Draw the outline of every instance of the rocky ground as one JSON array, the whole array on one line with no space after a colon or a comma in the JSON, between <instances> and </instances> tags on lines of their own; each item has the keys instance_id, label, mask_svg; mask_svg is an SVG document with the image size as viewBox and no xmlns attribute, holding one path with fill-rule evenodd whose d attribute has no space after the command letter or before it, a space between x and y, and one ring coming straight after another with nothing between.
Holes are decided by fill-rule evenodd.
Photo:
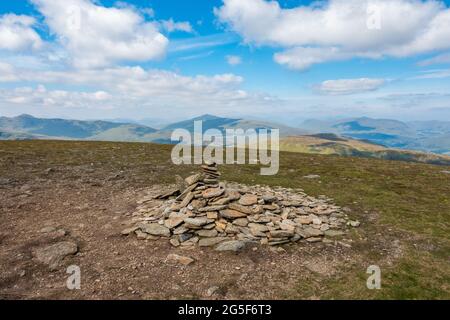
<instances>
[{"instance_id":1,"label":"rocky ground","mask_svg":"<svg viewBox=\"0 0 450 320\"><path fill-rule=\"evenodd\" d=\"M6 299L298 299L382 297L448 297L447 246L443 237L437 240L411 230L407 223L398 228L394 225L388 226L381 221L382 210L365 211L353 202L340 199L336 205L328 197L336 187L336 180L328 190L324 171L317 170L319 160L326 164L327 158L315 157L314 166L300 173L297 184L278 188L277 181L250 181L254 175L244 171L239 173L239 184L232 182L235 177L231 172L225 172L223 179L231 189L239 190L240 198L253 192L257 200L248 198L247 209L258 210L258 206L268 206L259 218L266 214L283 215L283 201L308 200L314 204L307 207L294 204L285 219L259 224L252 215L227 219L219 209L215 218L210 211L205 211L206 216L182 218L206 218L204 226L224 219L227 224L222 231L215 228L214 237L194 227L189 233L192 246L173 241L173 229L181 226L169 226L169 236L158 240L148 233L124 236L124 230L138 223L166 225L166 219L175 218L168 213L167 218L154 220L148 210L150 205L179 205L184 200L153 199L164 190L172 190L177 175L187 177L198 172L196 167L177 167L169 164L170 147L134 144L46 143L25 142L16 144L6 143L0 145L0 298ZM366 289L366 267L376 263L386 270L385 291L372 292ZM247 243L238 251L216 251L213 246L200 246L200 241L225 235ZM329 206L346 218L335 237L326 237L325 232L333 229L330 219L332 212L322 216L314 211L327 209L321 205ZM68 277L67 266L78 265L81 271L81 290L68 290L66 283ZM318 234L291 241L298 232L298 227L315 229ZM447 168L429 166L428 175L436 173L436 179L449 179L441 172ZM298 195L298 199L287 197L276 201L263 197L272 191L277 195ZM339 188L344 193L350 177L342 170L328 169L347 179ZM233 231L229 234L224 230L237 226L240 232L247 227L246 240ZM330 193L302 192L299 188L315 186ZM278 234L283 243L273 246L267 245ZM296 223L294 228L280 227L284 220ZM348 225L347 221L362 221L358 229ZM283 167L281 177L286 173L291 180L294 173ZM362 202L369 202L364 189L360 189ZM440 220L439 227L446 231L448 220ZM413 207L422 210L422 203L418 199ZM413 274L405 278L405 270L412 270ZM211 200L218 201L227 191ZM385 171L382 182L390 178ZM397 200L397 209L404 205ZM424 288L416 292L413 288Z\"/></svg>"}]
</instances>

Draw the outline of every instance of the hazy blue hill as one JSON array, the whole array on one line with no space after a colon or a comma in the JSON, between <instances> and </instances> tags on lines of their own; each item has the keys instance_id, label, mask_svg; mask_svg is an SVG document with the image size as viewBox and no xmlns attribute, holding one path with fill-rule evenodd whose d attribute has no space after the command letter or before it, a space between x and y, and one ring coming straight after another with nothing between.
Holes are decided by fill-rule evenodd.
<instances>
[{"instance_id":1,"label":"hazy blue hill","mask_svg":"<svg viewBox=\"0 0 450 320\"><path fill-rule=\"evenodd\" d=\"M371 131L377 129L373 127L364 126L359 123L361 122L355 121L349 121L351 122L340 123L334 126L336 128L343 131Z\"/></svg>"},{"instance_id":2,"label":"hazy blue hill","mask_svg":"<svg viewBox=\"0 0 450 320\"><path fill-rule=\"evenodd\" d=\"M333 127L337 128L341 132L367 131L374 132L379 132L392 134L403 135L410 135L415 133L413 128L411 128L405 123L400 121L388 119L373 119L365 117L361 117L363 118L358 118L351 121L337 122Z\"/></svg>"},{"instance_id":3,"label":"hazy blue hill","mask_svg":"<svg viewBox=\"0 0 450 320\"><path fill-rule=\"evenodd\" d=\"M158 131L154 129L149 127L140 125L130 124L123 124L123 125L113 128L104 131L96 135L88 137L89 140L110 141L115 141L128 142L126 141L135 142L140 142L153 141L151 135Z\"/></svg>"},{"instance_id":4,"label":"hazy blue hill","mask_svg":"<svg viewBox=\"0 0 450 320\"><path fill-rule=\"evenodd\" d=\"M202 121L203 132L210 129L220 129L224 134L226 129L244 129L242 130L254 129L257 131L264 129L280 129L280 136L297 135L309 133L302 129L287 126L277 123L267 121L229 118L224 118L206 114L205 115L184 121L175 123L165 127L161 131L171 132L172 131L179 128L189 130L187 131L193 132L194 128L194 121Z\"/></svg>"},{"instance_id":5,"label":"hazy blue hill","mask_svg":"<svg viewBox=\"0 0 450 320\"><path fill-rule=\"evenodd\" d=\"M450 121L415 121L413 122L408 122L407 124L411 127L420 132L424 132L440 134L450 133Z\"/></svg>"},{"instance_id":6,"label":"hazy blue hill","mask_svg":"<svg viewBox=\"0 0 450 320\"><path fill-rule=\"evenodd\" d=\"M73 139L84 139L110 129L118 127L124 124L102 121L83 121L75 120L53 119L46 119L36 118L29 115L21 115L13 118L8 118L4 117L0 118L0 128L9 132L21 132L31 134L43 135L53 137L65 137Z\"/></svg>"},{"instance_id":7,"label":"hazy blue hill","mask_svg":"<svg viewBox=\"0 0 450 320\"><path fill-rule=\"evenodd\" d=\"M201 116L168 125L160 130L130 120L126 123L119 119L108 121L88 121L57 119L46 119L38 118L28 115L23 115L11 118L0 117L0 140L60 139L71 140L131 141L140 142L171 143L171 135L174 130L180 128L193 132L195 121L202 121L203 131L210 129L220 129L224 134L226 129L280 129L280 137L311 135L331 141L342 141L339 139L354 139L391 148L422 151L443 154L450 154L450 122L442 121L419 121L407 123L395 120L385 119L372 119L367 117L332 121L307 120L298 129L269 121L219 117L207 114Z\"/></svg>"},{"instance_id":8,"label":"hazy blue hill","mask_svg":"<svg viewBox=\"0 0 450 320\"><path fill-rule=\"evenodd\" d=\"M31 140L43 138L40 136L24 133L18 132L14 132L0 131L0 140Z\"/></svg>"},{"instance_id":9,"label":"hazy blue hill","mask_svg":"<svg viewBox=\"0 0 450 320\"><path fill-rule=\"evenodd\" d=\"M203 131L211 129L219 129L238 123L241 119L223 118L207 114L187 120L171 124L160 130L163 131L172 131L176 129L185 129L191 132L194 130L194 125L195 121L202 121Z\"/></svg>"},{"instance_id":10,"label":"hazy blue hill","mask_svg":"<svg viewBox=\"0 0 450 320\"><path fill-rule=\"evenodd\" d=\"M426 121L404 122L396 120L386 119L375 119L364 117L360 118L331 121L320 121L312 119L304 122L301 126L316 133L328 132L355 139L363 140L393 148L398 148L446 154L450 152L450 144L449 140L450 132L450 122L446 121Z\"/></svg>"}]
</instances>

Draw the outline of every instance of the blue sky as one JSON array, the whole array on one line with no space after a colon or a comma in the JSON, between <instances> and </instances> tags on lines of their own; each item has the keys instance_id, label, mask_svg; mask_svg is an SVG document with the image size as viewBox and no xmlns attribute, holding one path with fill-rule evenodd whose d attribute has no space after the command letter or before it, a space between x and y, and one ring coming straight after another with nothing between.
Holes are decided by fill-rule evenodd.
<instances>
[{"instance_id":1,"label":"blue sky","mask_svg":"<svg viewBox=\"0 0 450 320\"><path fill-rule=\"evenodd\" d=\"M450 120L450 1L420 0L333 0L320 2L293 0L268 1L264 0L198 0L194 1L168 0L143 1L79 0L56 1L48 0L17 0L0 3L0 114L10 116L28 112L36 116L96 119L128 118L132 119L155 118L171 121L206 113L228 116L271 119L293 124L309 118L329 119L365 116L406 120Z\"/></svg>"}]
</instances>

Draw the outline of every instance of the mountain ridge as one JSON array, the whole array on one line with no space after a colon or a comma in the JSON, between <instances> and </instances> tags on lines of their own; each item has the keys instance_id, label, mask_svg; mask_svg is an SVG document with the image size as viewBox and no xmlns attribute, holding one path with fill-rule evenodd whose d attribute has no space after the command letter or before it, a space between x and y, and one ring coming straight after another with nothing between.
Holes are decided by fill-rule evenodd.
<instances>
[{"instance_id":1,"label":"mountain ridge","mask_svg":"<svg viewBox=\"0 0 450 320\"><path fill-rule=\"evenodd\" d=\"M406 130L414 125L395 120L386 119L356 118L332 122L316 120L305 121L307 130L283 125L274 122L236 118L227 118L206 114L167 125L161 129L157 129L134 122L130 123L99 120L72 120L57 118L37 118L27 114L23 114L16 117L0 117L0 140L78 140L101 141L136 142L149 142L163 144L172 144L171 136L174 129L183 129L193 132L195 121L202 121L203 133L209 129L218 129L224 134L227 129L275 129L280 129L281 145L282 151L344 155L390 159L390 158L412 161L450 164L450 159L446 153L450 153L450 146L442 143L442 136L449 138L445 141L450 141L450 125L443 121L425 122L414 122L416 131ZM421 141L427 141L429 149L441 151L442 157L432 155L432 151L421 152Z\"/></svg>"}]
</instances>

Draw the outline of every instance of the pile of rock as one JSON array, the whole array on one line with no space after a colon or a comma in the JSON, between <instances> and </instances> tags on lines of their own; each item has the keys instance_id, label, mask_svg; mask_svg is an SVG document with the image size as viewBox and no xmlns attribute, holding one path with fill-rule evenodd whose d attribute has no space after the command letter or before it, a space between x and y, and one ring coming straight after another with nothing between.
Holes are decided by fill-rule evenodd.
<instances>
[{"instance_id":1,"label":"pile of rock","mask_svg":"<svg viewBox=\"0 0 450 320\"><path fill-rule=\"evenodd\" d=\"M326 197L313 198L298 190L282 188L273 189L268 187L235 185L219 183L220 174L215 164L202 165L202 173L185 178L185 190L172 190L153 199L144 199L134 214L133 227L125 229L121 234L128 235L135 232L139 239L154 240L167 237L173 246L181 246L186 247L198 245L202 247L215 247L218 251L240 250L249 242L255 242L265 245L279 245L302 240L309 242L320 242L326 237L332 237L344 234L343 230L348 226L356 226L354 222L350 221L341 208L332 204Z\"/></svg>"},{"instance_id":2,"label":"pile of rock","mask_svg":"<svg viewBox=\"0 0 450 320\"><path fill-rule=\"evenodd\" d=\"M208 186L215 186L219 183L219 179L221 175L218 171L217 164L213 163L209 164L202 165L202 171L204 176L203 179L203 183Z\"/></svg>"}]
</instances>

